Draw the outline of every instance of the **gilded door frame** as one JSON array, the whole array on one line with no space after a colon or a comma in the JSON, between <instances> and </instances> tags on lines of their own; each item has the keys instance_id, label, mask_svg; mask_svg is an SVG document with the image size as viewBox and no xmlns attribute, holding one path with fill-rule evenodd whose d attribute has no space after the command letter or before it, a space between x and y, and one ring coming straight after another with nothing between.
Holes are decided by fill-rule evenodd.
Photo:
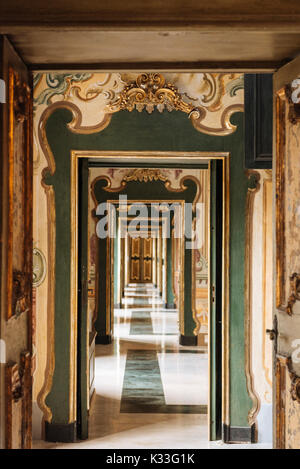
<instances>
[{"instance_id":1,"label":"gilded door frame","mask_svg":"<svg viewBox=\"0 0 300 469\"><path fill-rule=\"evenodd\" d=\"M74 150L71 153L71 263L71 272L70 325L70 397L70 415L76 416L77 352L78 291L78 164L79 158L100 159L108 164L114 159L122 163L138 161L145 159L162 166L161 159L175 160L184 164L195 164L196 160L200 163L208 163L210 168L210 161L217 159L223 161L223 259L222 278L223 282L222 301L223 316L222 321L222 424L230 425L230 405L229 394L230 390L229 369L229 351L230 347L229 336L229 260L230 206L230 152L204 152L140 151L96 151ZM193 310L193 317L196 324L195 297L195 276L193 276L193 294L192 298ZM195 257L193 254L192 269L194 270ZM208 362L210 368L210 356Z\"/></svg>"}]
</instances>

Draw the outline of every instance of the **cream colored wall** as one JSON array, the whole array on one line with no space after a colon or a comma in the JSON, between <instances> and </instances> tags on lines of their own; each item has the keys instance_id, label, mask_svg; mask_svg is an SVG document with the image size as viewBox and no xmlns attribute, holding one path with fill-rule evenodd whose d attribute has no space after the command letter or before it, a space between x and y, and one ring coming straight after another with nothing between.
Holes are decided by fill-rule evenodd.
<instances>
[{"instance_id":1,"label":"cream colored wall","mask_svg":"<svg viewBox=\"0 0 300 469\"><path fill-rule=\"evenodd\" d=\"M260 187L255 195L253 209L252 242L252 268L251 277L252 281L251 290L251 306L250 310L251 314L251 360L253 379L253 387L258 397L260 409L257 416L258 435L259 441L272 441L272 343L266 333L266 329L272 329L272 300L273 296L272 287L272 264L273 260L272 243L272 186L271 171L257 171L260 175Z\"/></svg>"},{"instance_id":2,"label":"cream colored wall","mask_svg":"<svg viewBox=\"0 0 300 469\"><path fill-rule=\"evenodd\" d=\"M34 320L35 328L33 348L35 367L33 377L33 438L41 438L42 424L42 412L38 404L39 395L44 385L47 364L48 342L48 299L48 267L47 260L45 265L46 275L44 280L41 285L36 288L35 295L35 316ZM47 165L45 157L40 149L35 137L34 142L34 166L33 189L33 247L39 249L44 255L46 260L48 259L48 220L46 195L41 183L43 168Z\"/></svg>"}]
</instances>

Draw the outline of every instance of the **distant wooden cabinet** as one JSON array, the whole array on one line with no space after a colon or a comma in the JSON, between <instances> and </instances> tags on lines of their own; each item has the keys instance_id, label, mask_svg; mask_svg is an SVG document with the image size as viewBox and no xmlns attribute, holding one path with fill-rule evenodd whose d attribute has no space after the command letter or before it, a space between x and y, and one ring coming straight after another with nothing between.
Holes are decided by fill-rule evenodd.
<instances>
[{"instance_id":1,"label":"distant wooden cabinet","mask_svg":"<svg viewBox=\"0 0 300 469\"><path fill-rule=\"evenodd\" d=\"M245 110L244 114L245 118L245 169L272 169L272 147L273 105L273 74L245 74L244 78L245 82Z\"/></svg>"}]
</instances>

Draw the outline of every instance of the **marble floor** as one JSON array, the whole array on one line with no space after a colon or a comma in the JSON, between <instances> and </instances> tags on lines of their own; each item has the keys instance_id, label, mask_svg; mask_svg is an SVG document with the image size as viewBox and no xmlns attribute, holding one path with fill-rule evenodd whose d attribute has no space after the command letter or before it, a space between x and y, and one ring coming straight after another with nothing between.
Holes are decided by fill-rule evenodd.
<instances>
[{"instance_id":1,"label":"marble floor","mask_svg":"<svg viewBox=\"0 0 300 469\"><path fill-rule=\"evenodd\" d=\"M96 345L95 390L90 411L89 428L89 439L70 444L38 442L34 442L34 448L65 449L79 448L90 449L131 449L152 448L169 449L178 448L209 449L259 448L265 445L226 445L220 442L208 443L207 407L208 399L208 359L206 351L198 347L183 347L178 344L178 314L176 310L165 309L155 301L152 305L140 298L138 306L115 309L114 340L111 345Z\"/></svg>"}]
</instances>

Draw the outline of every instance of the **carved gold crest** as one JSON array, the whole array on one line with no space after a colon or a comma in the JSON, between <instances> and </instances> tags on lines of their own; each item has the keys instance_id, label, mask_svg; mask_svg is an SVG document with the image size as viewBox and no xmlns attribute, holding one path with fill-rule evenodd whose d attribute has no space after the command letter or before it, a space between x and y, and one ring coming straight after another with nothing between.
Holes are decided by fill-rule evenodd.
<instances>
[{"instance_id":1,"label":"carved gold crest","mask_svg":"<svg viewBox=\"0 0 300 469\"><path fill-rule=\"evenodd\" d=\"M158 169L143 169L139 168L134 170L128 174L123 178L123 181L129 182L130 181L149 182L161 180L162 181L167 181L167 177L162 174L161 173Z\"/></svg>"},{"instance_id":2,"label":"carved gold crest","mask_svg":"<svg viewBox=\"0 0 300 469\"><path fill-rule=\"evenodd\" d=\"M135 109L141 112L145 108L148 113L152 113L155 107L161 112L165 109L169 111L175 110L179 110L188 114L192 112L197 112L197 116L200 111L191 104L186 103L183 99L177 88L172 83L166 83L165 78L159 73L142 73L137 77L136 81L125 86L118 99L114 102L109 104L106 109L108 113L114 113L123 110L133 111Z\"/></svg>"}]
</instances>

